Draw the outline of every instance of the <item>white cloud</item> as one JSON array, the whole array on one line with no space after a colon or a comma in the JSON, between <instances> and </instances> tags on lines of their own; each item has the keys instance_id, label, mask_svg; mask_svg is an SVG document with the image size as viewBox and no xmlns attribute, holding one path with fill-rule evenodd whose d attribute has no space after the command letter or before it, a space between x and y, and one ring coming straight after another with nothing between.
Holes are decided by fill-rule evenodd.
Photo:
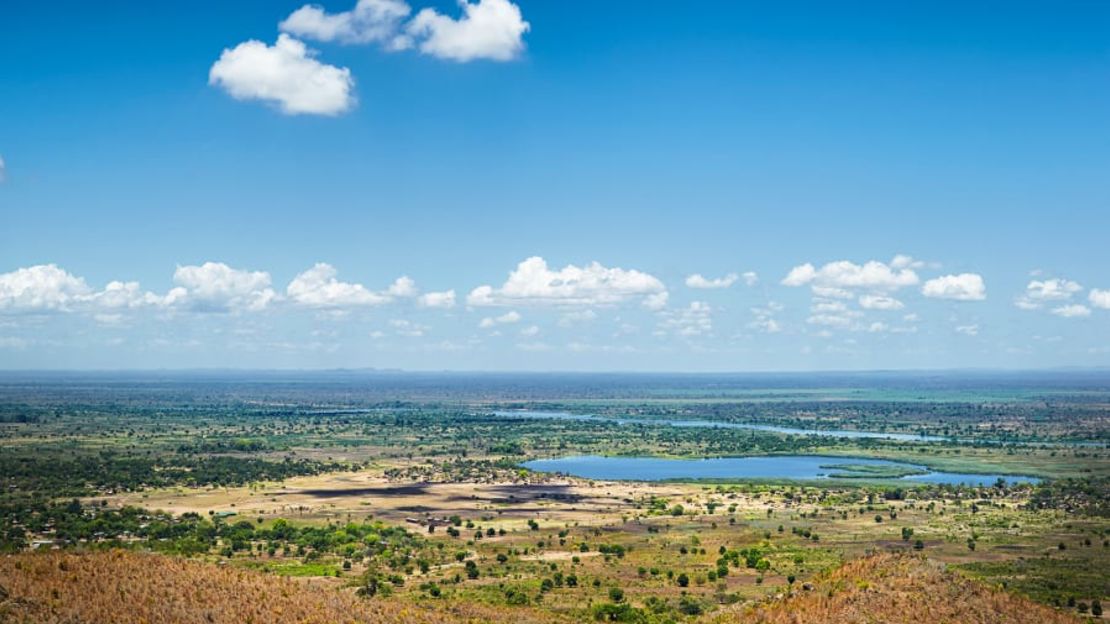
<instances>
[{"instance_id":1,"label":"white cloud","mask_svg":"<svg viewBox=\"0 0 1110 624\"><path fill-rule=\"evenodd\" d=\"M782 285L793 286L811 285L814 289L831 289L841 295L846 289L859 288L886 291L896 290L903 287L918 284L919 278L913 269L914 261L906 256L896 256L890 265L874 260L861 265L845 260L827 263L819 269L808 263L794 267L782 281Z\"/></svg>"},{"instance_id":2,"label":"white cloud","mask_svg":"<svg viewBox=\"0 0 1110 624\"><path fill-rule=\"evenodd\" d=\"M650 297L654 294L654 299L645 299L645 304L657 304L666 291L661 281L653 276L639 271L605 267L596 262L584 267L570 265L558 270L550 270L542 257L531 257L521 262L501 287L497 288L487 285L480 286L472 290L467 299L467 303L472 306L521 305L597 305L614 304L636 297Z\"/></svg>"},{"instance_id":3,"label":"white cloud","mask_svg":"<svg viewBox=\"0 0 1110 624\"><path fill-rule=\"evenodd\" d=\"M1088 298L1091 305L1098 308L1110 309L1110 290L1091 289Z\"/></svg>"},{"instance_id":4,"label":"white cloud","mask_svg":"<svg viewBox=\"0 0 1110 624\"><path fill-rule=\"evenodd\" d=\"M417 302L419 306L429 308L451 308L455 306L456 300L456 294L454 289L446 291L425 293L417 298Z\"/></svg>"},{"instance_id":5,"label":"white cloud","mask_svg":"<svg viewBox=\"0 0 1110 624\"><path fill-rule=\"evenodd\" d=\"M687 287L698 289L723 289L732 286L740 277L735 273L730 273L724 277L711 279L703 277L701 274L694 273L686 278L685 283Z\"/></svg>"},{"instance_id":6,"label":"white cloud","mask_svg":"<svg viewBox=\"0 0 1110 624\"><path fill-rule=\"evenodd\" d=\"M522 329L519 333L521 336L530 337L537 336L540 332L540 328L536 325L532 325Z\"/></svg>"},{"instance_id":7,"label":"white cloud","mask_svg":"<svg viewBox=\"0 0 1110 624\"><path fill-rule=\"evenodd\" d=\"M658 293L652 294L645 297L642 304L647 309L655 311L661 310L666 307L669 301L669 294L666 290Z\"/></svg>"},{"instance_id":8,"label":"white cloud","mask_svg":"<svg viewBox=\"0 0 1110 624\"><path fill-rule=\"evenodd\" d=\"M163 297L141 290L138 282L111 281L103 290L95 291L82 279L52 264L17 269L12 272L0 275L0 310L27 311L68 311L79 310L93 312L100 310L114 311L152 306L167 306L178 302L185 290L177 287Z\"/></svg>"},{"instance_id":9,"label":"white cloud","mask_svg":"<svg viewBox=\"0 0 1110 624\"><path fill-rule=\"evenodd\" d=\"M778 333L782 331L782 326L775 318L758 318L749 323L747 327L766 333Z\"/></svg>"},{"instance_id":10,"label":"white cloud","mask_svg":"<svg viewBox=\"0 0 1110 624\"><path fill-rule=\"evenodd\" d=\"M0 156L0 183L6 182L6 173L7 171L6 164L2 156Z\"/></svg>"},{"instance_id":11,"label":"white cloud","mask_svg":"<svg viewBox=\"0 0 1110 624\"><path fill-rule=\"evenodd\" d=\"M516 311L510 311L497 317L489 317L483 318L479 324L479 327L488 329L502 324L511 324L519 322L523 317Z\"/></svg>"},{"instance_id":12,"label":"white cloud","mask_svg":"<svg viewBox=\"0 0 1110 624\"><path fill-rule=\"evenodd\" d=\"M959 333L974 337L978 335L979 331L979 324L971 324L969 325L963 325L955 327L955 331Z\"/></svg>"},{"instance_id":13,"label":"white cloud","mask_svg":"<svg viewBox=\"0 0 1110 624\"><path fill-rule=\"evenodd\" d=\"M772 301L761 307L754 307L749 308L755 319L748 324L748 327L766 333L779 333L782 329L782 325L773 317L783 310L783 305Z\"/></svg>"},{"instance_id":14,"label":"white cloud","mask_svg":"<svg viewBox=\"0 0 1110 624\"><path fill-rule=\"evenodd\" d=\"M679 335L688 337L704 335L712 332L712 308L705 302L695 301L690 303L687 307L662 313L664 318L659 324L661 329L673 331Z\"/></svg>"},{"instance_id":15,"label":"white cloud","mask_svg":"<svg viewBox=\"0 0 1110 624\"><path fill-rule=\"evenodd\" d=\"M91 294L91 289L82 278L73 275L53 264L48 264L21 268L8 273L0 274L0 310L66 310L71 305L82 300Z\"/></svg>"},{"instance_id":16,"label":"white cloud","mask_svg":"<svg viewBox=\"0 0 1110 624\"><path fill-rule=\"evenodd\" d=\"M417 41L421 52L440 58L463 62L479 59L506 61L516 58L524 49L523 34L531 28L523 19L519 7L508 0L479 0L475 3L459 0L464 14L458 19L447 17L430 8L422 9L407 25L406 32Z\"/></svg>"},{"instance_id":17,"label":"white cloud","mask_svg":"<svg viewBox=\"0 0 1110 624\"><path fill-rule=\"evenodd\" d=\"M132 309L150 306L165 306L176 302L178 297L183 294L181 290L172 290L165 296L159 296L150 292L142 291L138 282L130 282L112 281L101 291L88 296L88 301L100 307L111 309Z\"/></svg>"},{"instance_id":18,"label":"white cloud","mask_svg":"<svg viewBox=\"0 0 1110 624\"><path fill-rule=\"evenodd\" d=\"M910 256L903 254L897 254L892 260L890 264L894 269L913 268L921 268L925 266L925 263L914 259Z\"/></svg>"},{"instance_id":19,"label":"white cloud","mask_svg":"<svg viewBox=\"0 0 1110 624\"><path fill-rule=\"evenodd\" d=\"M922 294L927 297L963 301L980 301L986 298L984 281L980 275L972 273L963 273L958 275L947 275L928 280L924 284L922 288Z\"/></svg>"},{"instance_id":20,"label":"white cloud","mask_svg":"<svg viewBox=\"0 0 1110 624\"><path fill-rule=\"evenodd\" d=\"M859 298L859 305L864 309L881 310L898 310L903 308L904 304L900 301L891 297L883 295L864 295Z\"/></svg>"},{"instance_id":21,"label":"white cloud","mask_svg":"<svg viewBox=\"0 0 1110 624\"><path fill-rule=\"evenodd\" d=\"M356 104L353 93L354 81L349 70L322 63L315 59L315 51L309 49L304 43L282 33L273 47L256 40L246 41L231 49L226 49L210 69L209 84L221 87L237 100L260 100L276 104L283 113L291 115L301 114L338 115L351 109Z\"/></svg>"},{"instance_id":22,"label":"white cloud","mask_svg":"<svg viewBox=\"0 0 1110 624\"><path fill-rule=\"evenodd\" d=\"M330 308L380 305L391 301L390 295L370 291L361 284L342 282L336 279L337 272L334 267L326 263L318 263L311 268L297 275L287 286L286 293L290 300L300 305L318 308ZM394 285L403 280L409 278L401 278Z\"/></svg>"},{"instance_id":23,"label":"white cloud","mask_svg":"<svg viewBox=\"0 0 1110 624\"><path fill-rule=\"evenodd\" d=\"M270 285L272 281L268 272L235 269L223 263L207 262L202 265L178 266L174 275L174 281L178 287L170 291L166 298L168 304L185 304L198 311L255 311L264 309L278 297Z\"/></svg>"},{"instance_id":24,"label":"white cloud","mask_svg":"<svg viewBox=\"0 0 1110 624\"><path fill-rule=\"evenodd\" d=\"M397 39L401 23L411 12L409 5L401 0L359 0L352 10L336 13L328 13L319 5L307 4L296 10L278 25L280 30L299 37L327 42L335 41L348 44L381 43L392 49L406 47L405 38Z\"/></svg>"},{"instance_id":25,"label":"white cloud","mask_svg":"<svg viewBox=\"0 0 1110 624\"><path fill-rule=\"evenodd\" d=\"M753 271L747 271L741 275L746 285L750 287L755 285L759 282L759 278L757 273Z\"/></svg>"},{"instance_id":26,"label":"white cloud","mask_svg":"<svg viewBox=\"0 0 1110 624\"><path fill-rule=\"evenodd\" d=\"M1015 305L1022 309L1031 310L1040 308L1044 303L1049 301L1058 302L1070 300L1076 293L1082 290L1081 285L1073 281L1060 278L1033 280L1028 283L1024 294L1015 300Z\"/></svg>"},{"instance_id":27,"label":"white cloud","mask_svg":"<svg viewBox=\"0 0 1110 624\"><path fill-rule=\"evenodd\" d=\"M1066 318L1090 317L1091 311L1087 306L1080 304L1067 304L1052 309L1051 312L1055 315Z\"/></svg>"},{"instance_id":28,"label":"white cloud","mask_svg":"<svg viewBox=\"0 0 1110 624\"><path fill-rule=\"evenodd\" d=\"M418 293L414 280L406 276L401 276L394 281L385 293L392 297L404 298L415 297Z\"/></svg>"}]
</instances>

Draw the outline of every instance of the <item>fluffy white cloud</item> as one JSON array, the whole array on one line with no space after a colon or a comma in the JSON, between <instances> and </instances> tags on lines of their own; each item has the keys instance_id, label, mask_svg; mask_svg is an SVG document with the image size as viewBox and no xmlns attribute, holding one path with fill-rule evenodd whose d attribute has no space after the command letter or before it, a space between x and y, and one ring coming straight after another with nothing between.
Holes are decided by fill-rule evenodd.
<instances>
[{"instance_id":1,"label":"fluffy white cloud","mask_svg":"<svg viewBox=\"0 0 1110 624\"><path fill-rule=\"evenodd\" d=\"M694 273L686 278L685 283L687 287L698 289L723 289L731 286L741 278L735 273L730 273L723 277L711 279L703 277L701 274Z\"/></svg>"},{"instance_id":2,"label":"fluffy white cloud","mask_svg":"<svg viewBox=\"0 0 1110 624\"><path fill-rule=\"evenodd\" d=\"M503 324L511 324L520 322L522 317L517 311L510 311L497 317L487 317L482 319L479 324L479 327L487 329Z\"/></svg>"},{"instance_id":3,"label":"fluffy white cloud","mask_svg":"<svg viewBox=\"0 0 1110 624\"><path fill-rule=\"evenodd\" d=\"M748 271L743 273L741 277L742 277L746 285L750 287L755 285L759 282L759 278L757 273L753 271Z\"/></svg>"},{"instance_id":4,"label":"fluffy white cloud","mask_svg":"<svg viewBox=\"0 0 1110 624\"><path fill-rule=\"evenodd\" d=\"M890 264L877 261L870 261L862 265L845 260L827 263L819 269L809 263L794 267L781 282L788 286L800 286L809 285L814 288L829 289L833 292L842 293L847 289L860 288L888 291L917 284L919 279L914 270L915 262L907 256L897 256Z\"/></svg>"},{"instance_id":5,"label":"fluffy white cloud","mask_svg":"<svg viewBox=\"0 0 1110 624\"><path fill-rule=\"evenodd\" d=\"M386 291L389 296L403 298L415 297L418 293L414 280L407 276L401 276L394 281Z\"/></svg>"},{"instance_id":6,"label":"fluffy white cloud","mask_svg":"<svg viewBox=\"0 0 1110 624\"><path fill-rule=\"evenodd\" d=\"M928 280L924 284L922 288L922 294L927 297L963 301L980 301L986 298L984 281L980 275L972 273L963 273L956 275L947 275Z\"/></svg>"},{"instance_id":7,"label":"fluffy white cloud","mask_svg":"<svg viewBox=\"0 0 1110 624\"><path fill-rule=\"evenodd\" d=\"M406 31L417 42L421 52L441 58L462 62L480 59L507 61L516 58L524 49L523 36L530 28L529 22L524 21L519 7L508 0L479 0L475 3L459 0L463 14L458 20L445 16L430 7L422 10L407 24Z\"/></svg>"},{"instance_id":8,"label":"fluffy white cloud","mask_svg":"<svg viewBox=\"0 0 1110 624\"><path fill-rule=\"evenodd\" d=\"M521 262L501 287L497 288L487 285L480 286L472 290L467 299L468 304L474 306L509 305L593 305L615 304L635 297L650 297L654 295L655 299L645 299L645 304L658 304L661 296L665 296L666 291L662 282L653 276L639 271L605 267L596 262L584 267L570 265L558 270L551 270L542 257L531 257Z\"/></svg>"},{"instance_id":9,"label":"fluffy white cloud","mask_svg":"<svg viewBox=\"0 0 1110 624\"><path fill-rule=\"evenodd\" d=\"M1045 302L1060 302L1070 300L1074 295L1082 290L1082 286L1076 282L1060 278L1033 280L1028 283L1024 294L1015 300L1015 305L1022 309L1031 310L1041 308Z\"/></svg>"},{"instance_id":10,"label":"fluffy white cloud","mask_svg":"<svg viewBox=\"0 0 1110 624\"><path fill-rule=\"evenodd\" d=\"M89 286L83 278L75 276L53 264L47 264L18 269L12 272L0 275L0 310L25 311L81 311L94 313L98 310L118 311L153 306L168 306L177 303L184 294L184 289L176 288L163 297L142 290L138 282L111 281L103 290L96 291Z\"/></svg>"},{"instance_id":11,"label":"fluffy white cloud","mask_svg":"<svg viewBox=\"0 0 1110 624\"><path fill-rule=\"evenodd\" d=\"M524 328L519 332L521 336L530 337L534 337L540 333L540 328L536 325L531 325L531 326Z\"/></svg>"},{"instance_id":12,"label":"fluffy white cloud","mask_svg":"<svg viewBox=\"0 0 1110 624\"><path fill-rule=\"evenodd\" d=\"M159 296L153 293L142 290L138 282L133 281L129 282L112 281L102 290L89 296L87 300L97 306L108 309L133 309L151 306L166 306L173 305L183 293L180 289L174 289L164 296Z\"/></svg>"},{"instance_id":13,"label":"fluffy white cloud","mask_svg":"<svg viewBox=\"0 0 1110 624\"><path fill-rule=\"evenodd\" d=\"M979 331L979 324L971 324L969 325L963 325L955 327L955 331L962 334L973 337L978 335Z\"/></svg>"},{"instance_id":14,"label":"fluffy white cloud","mask_svg":"<svg viewBox=\"0 0 1110 624\"><path fill-rule=\"evenodd\" d=\"M91 289L82 278L73 275L53 264L46 264L17 269L8 273L0 274L0 310L66 310L73 304L81 301L91 294Z\"/></svg>"},{"instance_id":15,"label":"fluffy white cloud","mask_svg":"<svg viewBox=\"0 0 1110 624\"><path fill-rule=\"evenodd\" d=\"M246 41L231 49L226 49L210 69L209 84L223 88L234 98L240 100L260 100L276 104L283 113L293 115L299 114L338 115L351 109L355 103L353 92L354 82L349 69L332 66L316 60L314 51L309 49L304 43L282 33L273 47L256 40Z\"/></svg>"},{"instance_id":16,"label":"fluffy white cloud","mask_svg":"<svg viewBox=\"0 0 1110 624\"><path fill-rule=\"evenodd\" d=\"M178 266L174 275L175 288L165 297L170 304L182 304L199 311L255 311L264 309L277 298L276 292L270 287L271 281L269 273L261 271L251 271L235 269L223 263L207 262L202 265Z\"/></svg>"},{"instance_id":17,"label":"fluffy white cloud","mask_svg":"<svg viewBox=\"0 0 1110 624\"><path fill-rule=\"evenodd\" d=\"M898 310L903 308L904 304L900 301L890 296L869 294L860 297L859 302L860 306L865 309L882 310Z\"/></svg>"},{"instance_id":18,"label":"fluffy white cloud","mask_svg":"<svg viewBox=\"0 0 1110 624\"><path fill-rule=\"evenodd\" d=\"M411 12L409 5L401 0L359 0L352 10L336 13L327 13L322 6L310 4L305 5L295 11L278 25L281 31L300 37L327 42L336 41L349 44L382 43L391 48L406 47L406 38L397 38L401 23Z\"/></svg>"},{"instance_id":19,"label":"fluffy white cloud","mask_svg":"<svg viewBox=\"0 0 1110 624\"><path fill-rule=\"evenodd\" d=\"M358 306L370 306L384 304L391 300L390 295L372 292L360 284L341 282L336 278L337 270L327 263L317 263L315 266L297 275L287 286L286 293L290 300L301 305L319 308L332 308Z\"/></svg>"},{"instance_id":20,"label":"fluffy white cloud","mask_svg":"<svg viewBox=\"0 0 1110 624\"><path fill-rule=\"evenodd\" d=\"M1088 298L1091 305L1098 308L1110 309L1110 290L1091 289Z\"/></svg>"},{"instance_id":21,"label":"fluffy white cloud","mask_svg":"<svg viewBox=\"0 0 1110 624\"><path fill-rule=\"evenodd\" d=\"M456 294L453 289L448 291L436 292L429 292L419 296L417 300L418 305L422 307L433 308L451 308L455 306L456 302Z\"/></svg>"},{"instance_id":22,"label":"fluffy white cloud","mask_svg":"<svg viewBox=\"0 0 1110 624\"><path fill-rule=\"evenodd\" d=\"M1092 311L1086 306L1081 304L1067 304L1052 309L1051 312L1055 315L1066 318L1089 317Z\"/></svg>"}]
</instances>

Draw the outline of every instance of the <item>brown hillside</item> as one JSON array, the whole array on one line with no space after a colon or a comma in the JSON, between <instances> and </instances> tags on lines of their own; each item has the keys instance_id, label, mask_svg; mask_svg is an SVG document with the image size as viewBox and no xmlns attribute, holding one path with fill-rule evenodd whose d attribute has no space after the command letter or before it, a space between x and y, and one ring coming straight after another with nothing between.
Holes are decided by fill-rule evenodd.
<instances>
[{"instance_id":1,"label":"brown hillside","mask_svg":"<svg viewBox=\"0 0 1110 624\"><path fill-rule=\"evenodd\" d=\"M165 556L117 551L82 554L36 553L0 557L0 622L16 624L243 624L297 623L302 624L460 624L510 620L519 624L553 621L550 617L518 608L508 612L479 605L452 605L433 610L400 601L362 600L349 592L270 575Z\"/></svg>"},{"instance_id":2,"label":"brown hillside","mask_svg":"<svg viewBox=\"0 0 1110 624\"><path fill-rule=\"evenodd\" d=\"M813 583L810 591L797 586L792 596L753 607L732 609L713 618L720 624L738 622L757 624L834 624L848 623L889 624L1075 624L1081 620L1011 593L991 589L944 569L943 565L910 554L882 554L859 559L846 564Z\"/></svg>"}]
</instances>

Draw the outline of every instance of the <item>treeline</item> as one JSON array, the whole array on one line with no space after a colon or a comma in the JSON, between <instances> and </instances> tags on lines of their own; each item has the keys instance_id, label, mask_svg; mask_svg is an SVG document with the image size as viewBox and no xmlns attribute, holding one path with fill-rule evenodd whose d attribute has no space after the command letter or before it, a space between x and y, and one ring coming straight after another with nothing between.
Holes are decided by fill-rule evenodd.
<instances>
[{"instance_id":1,"label":"treeline","mask_svg":"<svg viewBox=\"0 0 1110 624\"><path fill-rule=\"evenodd\" d=\"M260 481L274 481L296 476L339 470L345 466L336 463L287 458L281 461L225 456L191 456L167 455L146 457L124 456L113 453L92 454L74 457L58 453L17 454L7 453L0 454L0 485L6 497L12 495L55 497L90 496L107 492L135 491L152 487L183 486L235 486Z\"/></svg>"}]
</instances>

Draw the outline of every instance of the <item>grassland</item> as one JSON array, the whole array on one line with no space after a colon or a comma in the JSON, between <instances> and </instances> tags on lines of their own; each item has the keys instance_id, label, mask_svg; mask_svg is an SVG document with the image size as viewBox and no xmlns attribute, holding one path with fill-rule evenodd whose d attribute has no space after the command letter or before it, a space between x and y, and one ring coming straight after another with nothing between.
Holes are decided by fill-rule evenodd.
<instances>
[{"instance_id":1,"label":"grassland","mask_svg":"<svg viewBox=\"0 0 1110 624\"><path fill-rule=\"evenodd\" d=\"M950 389L937 401L924 400L932 389L736 389L724 393L695 386L646 394L639 385L596 391L518 379L491 386L390 385L366 388L346 381L327 384L285 381L243 383L0 384L0 550L16 553L39 550L81 569L86 559L67 560L65 553L80 553L127 567L146 561L173 577L219 570L218 578L287 593L307 588L336 595L355 622L365 606L382 621L426 621L414 618L544 621L609 620L655 622L758 617L773 623L800 609L812 610L814 621L853 611L883 622L865 607L923 592L952 602L982 601L987 611L964 607L980 621L1021 621L1013 612L1090 615L1110 594L1110 453L1104 443L1110 430L1110 393L1083 387ZM696 458L738 455L810 454L828 456L828 471L852 476L803 482L734 479L687 483L591 480L522 470L525 460L579 454ZM1039 485L939 486L905 481L908 470L859 464L856 457L892 459L940 471L1039 475ZM852 439L734 428L674 427L667 420L697 419L823 430L853 429L942 436L943 440ZM499 417L492 412L503 408L561 410L599 415L588 420ZM812 603L825 587L848 577L867 584ZM64 617L55 602L28 597L41 617ZM900 586L883 580L890 570L908 570L919 581ZM17 577L16 562L37 569L39 559L22 554L2 564ZM155 592L168 596L182 587L176 579ZM168 621L165 614L142 611L148 622ZM130 560L151 551L175 556ZM934 604L937 623L952 615ZM260 622L276 615L243 611ZM1049 611L1022 607L1030 599ZM317 599L319 613L335 613Z\"/></svg>"}]
</instances>

